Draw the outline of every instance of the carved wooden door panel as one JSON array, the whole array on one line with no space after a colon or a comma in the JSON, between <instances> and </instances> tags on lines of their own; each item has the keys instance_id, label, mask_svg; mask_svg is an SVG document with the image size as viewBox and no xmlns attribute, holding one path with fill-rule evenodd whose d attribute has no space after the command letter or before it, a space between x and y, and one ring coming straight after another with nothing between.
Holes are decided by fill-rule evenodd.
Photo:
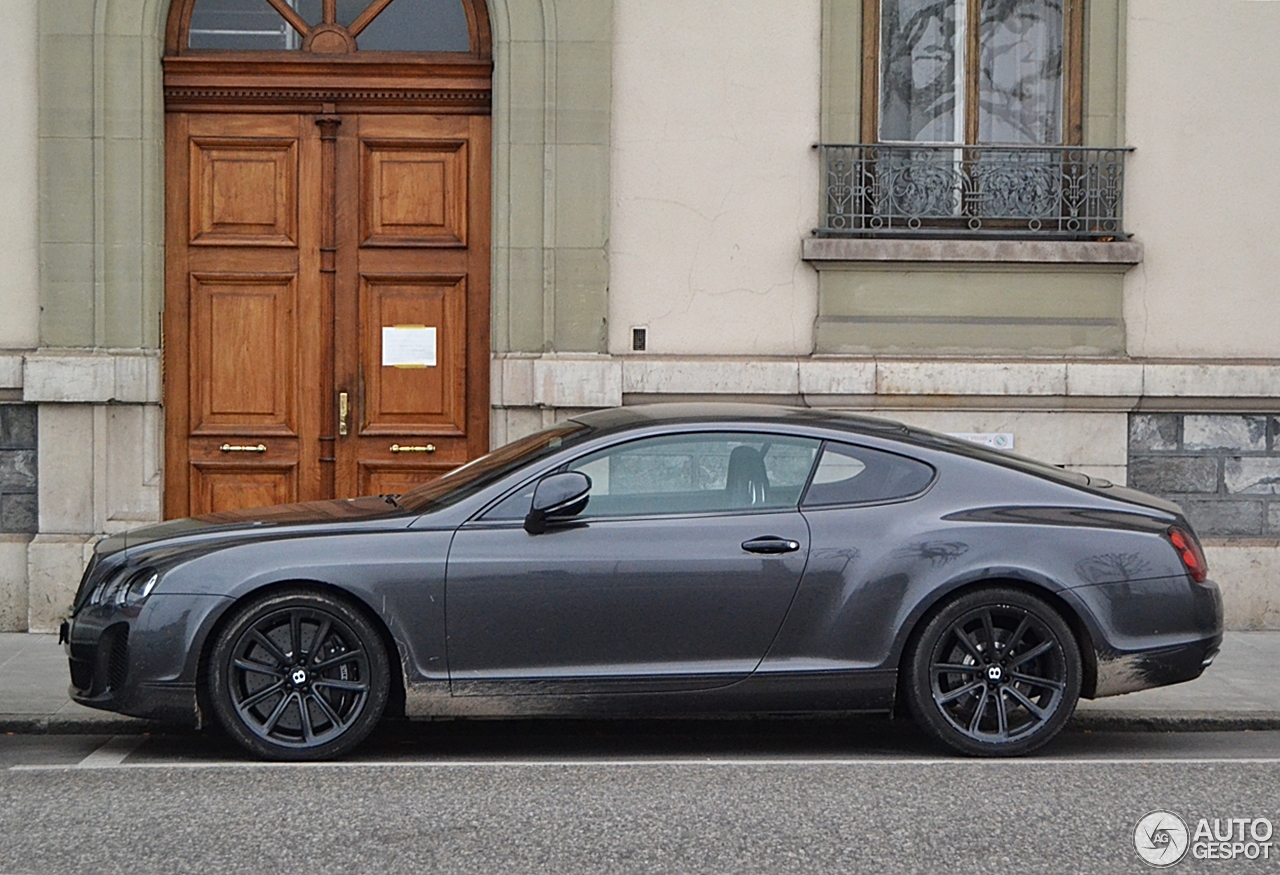
<instances>
[{"instance_id":1,"label":"carved wooden door panel","mask_svg":"<svg viewBox=\"0 0 1280 875\"><path fill-rule=\"evenodd\" d=\"M489 120L488 116L367 114L345 117L338 131L339 202L337 210L336 389L347 394L347 435L339 422L335 482L337 495L401 493L487 451L489 244Z\"/></svg>"},{"instance_id":2,"label":"carved wooden door panel","mask_svg":"<svg viewBox=\"0 0 1280 875\"><path fill-rule=\"evenodd\" d=\"M170 0L163 61L166 120L166 219L164 345L165 516L169 518L286 502L404 491L488 451L492 35L485 1L477 0Z\"/></svg>"},{"instance_id":3,"label":"carved wooden door panel","mask_svg":"<svg viewBox=\"0 0 1280 875\"><path fill-rule=\"evenodd\" d=\"M223 115L171 114L167 134L169 183L167 208L166 319L167 516L177 516L322 497L319 435L322 388L315 377L323 371L323 305L319 280L319 228L316 208L318 141L313 122L300 115Z\"/></svg>"},{"instance_id":4,"label":"carved wooden door panel","mask_svg":"<svg viewBox=\"0 0 1280 875\"><path fill-rule=\"evenodd\" d=\"M476 115L172 113L169 117L166 342L166 517L182 516L294 501L403 492L488 450L489 117Z\"/></svg>"}]
</instances>

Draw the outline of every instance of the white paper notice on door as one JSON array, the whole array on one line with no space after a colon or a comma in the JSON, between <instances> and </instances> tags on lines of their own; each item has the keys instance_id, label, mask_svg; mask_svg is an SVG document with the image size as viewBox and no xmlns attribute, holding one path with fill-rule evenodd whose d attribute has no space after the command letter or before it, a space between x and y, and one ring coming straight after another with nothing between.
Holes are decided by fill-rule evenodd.
<instances>
[{"instance_id":1,"label":"white paper notice on door","mask_svg":"<svg viewBox=\"0 0 1280 875\"><path fill-rule=\"evenodd\" d=\"M382 327L382 363L383 367L416 368L433 367L437 365L437 328L421 325L398 325Z\"/></svg>"}]
</instances>

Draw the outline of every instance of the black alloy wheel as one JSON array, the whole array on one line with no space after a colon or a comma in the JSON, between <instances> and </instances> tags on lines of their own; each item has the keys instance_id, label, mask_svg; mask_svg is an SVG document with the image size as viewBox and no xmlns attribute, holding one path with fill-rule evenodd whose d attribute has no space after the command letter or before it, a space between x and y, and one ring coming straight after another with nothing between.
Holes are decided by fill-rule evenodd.
<instances>
[{"instance_id":1,"label":"black alloy wheel","mask_svg":"<svg viewBox=\"0 0 1280 875\"><path fill-rule=\"evenodd\" d=\"M380 720L388 699L390 675L386 652L375 629L361 612L343 600L322 592L291 588L253 601L240 610L222 631L211 654L208 679L210 697L219 722L233 739L256 755L269 759L316 760L338 756L351 750L369 734Z\"/></svg>"},{"instance_id":2,"label":"black alloy wheel","mask_svg":"<svg viewBox=\"0 0 1280 875\"><path fill-rule=\"evenodd\" d=\"M1015 588L992 588L969 592L947 603L930 619L908 652L904 665L909 673L905 685L908 704L917 722L930 735L960 753L981 756L1011 756L1028 753L1053 739L1074 712L1081 685L1081 659L1076 639L1062 617L1043 600Z\"/></svg>"}]
</instances>

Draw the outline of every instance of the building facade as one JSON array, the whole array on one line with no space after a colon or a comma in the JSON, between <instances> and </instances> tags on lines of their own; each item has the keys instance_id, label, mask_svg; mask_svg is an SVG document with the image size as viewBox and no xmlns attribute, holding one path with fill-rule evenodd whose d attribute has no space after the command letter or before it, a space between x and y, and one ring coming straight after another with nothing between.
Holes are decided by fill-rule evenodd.
<instances>
[{"instance_id":1,"label":"building facade","mask_svg":"<svg viewBox=\"0 0 1280 875\"><path fill-rule=\"evenodd\" d=\"M581 409L687 398L743 399L871 411L945 432L989 435L1023 454L1176 498L1200 529L1234 628L1280 627L1280 340L1280 233L1269 220L1280 179L1267 155L1280 130L1268 102L1280 77L1280 3L1259 0L617 0L337 0L6 0L1 64L7 80L0 193L0 629L52 630L63 613L96 537L160 519L256 503L397 490Z\"/></svg>"}]
</instances>

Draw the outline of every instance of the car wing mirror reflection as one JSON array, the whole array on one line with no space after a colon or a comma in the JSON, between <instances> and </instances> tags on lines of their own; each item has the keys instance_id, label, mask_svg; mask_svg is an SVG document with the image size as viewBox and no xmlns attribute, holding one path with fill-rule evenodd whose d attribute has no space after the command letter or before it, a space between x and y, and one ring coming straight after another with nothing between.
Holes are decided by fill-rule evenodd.
<instances>
[{"instance_id":1,"label":"car wing mirror reflection","mask_svg":"<svg viewBox=\"0 0 1280 875\"><path fill-rule=\"evenodd\" d=\"M524 521L524 528L529 533L535 535L544 533L551 522L576 516L587 506L592 480L581 472L571 471L552 474L539 481L536 487L529 512Z\"/></svg>"}]
</instances>

